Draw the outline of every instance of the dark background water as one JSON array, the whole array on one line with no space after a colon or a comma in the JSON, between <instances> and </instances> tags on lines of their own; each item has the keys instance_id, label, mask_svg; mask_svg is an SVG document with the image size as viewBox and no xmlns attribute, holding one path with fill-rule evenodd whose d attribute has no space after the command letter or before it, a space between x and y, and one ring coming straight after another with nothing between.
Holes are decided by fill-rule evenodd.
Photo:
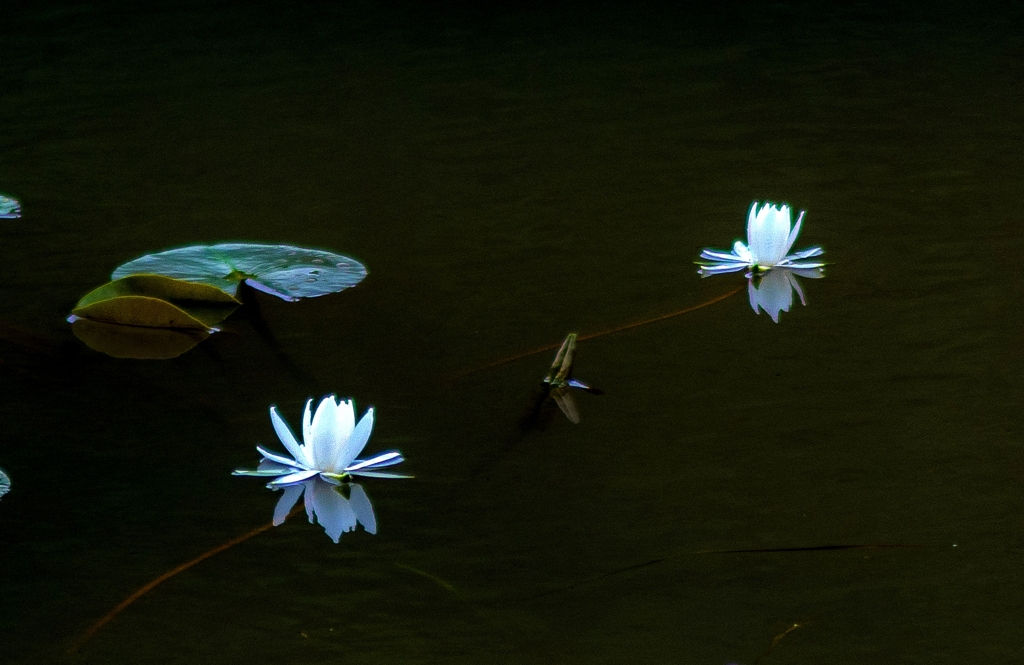
<instances>
[{"instance_id":1,"label":"dark background water","mask_svg":"<svg viewBox=\"0 0 1024 665\"><path fill-rule=\"evenodd\" d=\"M0 287L0 463L14 487L0 502L0 660L6 662L375 662L912 663L1015 662L1023 651L1024 531L1021 314L1024 28L1018 4L929 3L901 7L783 2L640 9L626 5L500 6L336 4L6 4L0 28L0 190L23 201L24 218L0 221L4 265ZM127 259L175 245L231 240L290 243L332 249L366 262L371 276L351 291L295 304L259 298L270 341L243 314L187 355L165 362L117 360L86 349L63 320L76 300ZM255 443L278 447L266 413L273 403L296 425L305 399L330 392L376 407L378 422L368 452L399 447L415 480L364 482L376 510L379 534L348 533L337 546L301 516L213 557L151 591L70 656L64 653L93 621L160 574L269 520L277 495L229 471L256 462ZM577 375L606 389L606 397L579 396L582 423L555 420L522 437L516 428L552 352L468 375L468 370L529 349L692 306L744 284L739 275L700 280L691 264L703 246L725 247L741 234L753 199L785 200L808 212L798 248L821 243L833 265L779 325L751 311L743 294L676 318L580 343ZM914 546L724 554L708 550L815 548L828 545Z\"/></svg>"}]
</instances>

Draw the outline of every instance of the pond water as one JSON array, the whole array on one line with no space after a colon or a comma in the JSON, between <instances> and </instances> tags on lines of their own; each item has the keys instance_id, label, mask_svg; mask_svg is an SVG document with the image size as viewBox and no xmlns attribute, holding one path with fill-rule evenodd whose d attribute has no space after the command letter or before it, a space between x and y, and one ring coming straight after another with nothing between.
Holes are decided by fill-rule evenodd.
<instances>
[{"instance_id":1,"label":"pond water","mask_svg":"<svg viewBox=\"0 0 1024 665\"><path fill-rule=\"evenodd\" d=\"M6 663L466 662L709 663L1010 663L1024 650L1024 511L1022 295L1024 128L1024 33L1020 9L949 3L888 11L865 2L843 12L806 3L751 4L662 13L604 4L600 10L378 6L81 3L10 10L0 27L0 191L22 202L22 219L0 221L6 264L0 284L0 466L12 482L0 505L0 660ZM65 318L77 300L127 260L171 246L221 242L286 243L338 251L367 265L368 279L346 292L291 304L260 294L194 350L167 361L120 360L92 351L73 336ZM302 514L216 554L152 589L83 641L90 626L151 580L270 521L279 494L230 471L257 463L257 443L281 451L267 413L273 403L296 426L305 401L332 392L376 411L368 453L400 448L414 480L361 480L375 510L378 533L350 532L335 544ZM830 263L825 279L802 282L808 300L774 321L750 309L743 273L700 279L693 264L702 247L727 247L744 233L746 211L754 199L788 202L807 213L797 248L821 244ZM568 332L580 332L575 373L607 394L577 394L579 425L558 414L526 433L519 424L555 350L492 366L492 362L560 342ZM739 288L744 290L706 307L613 334L584 336L700 305Z\"/></svg>"}]
</instances>

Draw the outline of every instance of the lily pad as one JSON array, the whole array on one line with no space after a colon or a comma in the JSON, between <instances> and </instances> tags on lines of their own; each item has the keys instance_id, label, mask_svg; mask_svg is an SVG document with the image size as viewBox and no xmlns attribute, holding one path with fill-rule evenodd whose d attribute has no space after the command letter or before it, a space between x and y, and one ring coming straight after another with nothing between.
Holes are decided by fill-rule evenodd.
<instances>
[{"instance_id":1,"label":"lily pad","mask_svg":"<svg viewBox=\"0 0 1024 665\"><path fill-rule=\"evenodd\" d=\"M271 245L248 243L228 243L226 244L189 246L143 256L120 266L111 275L115 279L135 274L158 274L181 280L213 286L233 296L237 293L238 284L243 281L254 288L289 301L320 296L340 291L356 285L368 274L364 266L353 259L327 251L283 245Z\"/></svg>"},{"instance_id":2,"label":"lily pad","mask_svg":"<svg viewBox=\"0 0 1024 665\"><path fill-rule=\"evenodd\" d=\"M107 323L150 328L207 331L228 316L239 304L236 300L217 288L158 275L132 275L103 285L84 296L72 311L73 317Z\"/></svg>"},{"instance_id":3,"label":"lily pad","mask_svg":"<svg viewBox=\"0 0 1024 665\"><path fill-rule=\"evenodd\" d=\"M153 328L115 324L74 317L72 321L72 330L75 336L92 349L116 358L157 360L174 358L191 349L211 335L205 330L190 330Z\"/></svg>"},{"instance_id":4,"label":"lily pad","mask_svg":"<svg viewBox=\"0 0 1024 665\"><path fill-rule=\"evenodd\" d=\"M13 198L0 194L0 219L15 219L21 217L20 203Z\"/></svg>"}]
</instances>

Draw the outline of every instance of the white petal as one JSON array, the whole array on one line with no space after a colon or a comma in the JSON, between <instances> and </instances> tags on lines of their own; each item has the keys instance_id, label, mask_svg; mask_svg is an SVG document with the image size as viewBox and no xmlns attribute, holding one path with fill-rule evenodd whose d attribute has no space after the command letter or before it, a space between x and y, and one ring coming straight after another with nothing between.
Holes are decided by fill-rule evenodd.
<instances>
[{"instance_id":1,"label":"white petal","mask_svg":"<svg viewBox=\"0 0 1024 665\"><path fill-rule=\"evenodd\" d=\"M235 475L258 476L277 476L295 472L296 468L294 466L282 464L268 459L263 459L256 469L238 469L232 473Z\"/></svg>"},{"instance_id":2,"label":"white petal","mask_svg":"<svg viewBox=\"0 0 1024 665\"><path fill-rule=\"evenodd\" d=\"M344 442L338 438L336 411L338 407L333 394L322 399L314 414L311 427L311 443L306 444L311 446L310 456L314 466L320 470L333 472L340 471L344 467L334 467L332 461L337 458L340 445Z\"/></svg>"},{"instance_id":3,"label":"white petal","mask_svg":"<svg viewBox=\"0 0 1024 665\"><path fill-rule=\"evenodd\" d=\"M337 427L338 435L343 441L348 439L351 435L355 425L355 409L353 399L341 401L336 408Z\"/></svg>"},{"instance_id":4,"label":"white petal","mask_svg":"<svg viewBox=\"0 0 1024 665\"><path fill-rule=\"evenodd\" d=\"M787 254L795 242L801 228L803 219L806 211L801 211L795 224L787 239L787 245L785 251Z\"/></svg>"},{"instance_id":5,"label":"white petal","mask_svg":"<svg viewBox=\"0 0 1024 665\"><path fill-rule=\"evenodd\" d=\"M246 476L261 477L276 476L291 472L293 470L289 469L288 471L248 469L236 469L231 474L235 476Z\"/></svg>"},{"instance_id":6,"label":"white petal","mask_svg":"<svg viewBox=\"0 0 1024 665\"><path fill-rule=\"evenodd\" d=\"M309 462L305 449L298 443L286 422L278 413L275 406L270 406L270 413L273 426L281 442L296 461L307 466Z\"/></svg>"},{"instance_id":7,"label":"white petal","mask_svg":"<svg viewBox=\"0 0 1024 665\"><path fill-rule=\"evenodd\" d=\"M365 492L359 484L352 484L350 487L350 494L349 501L358 522L362 524L365 531L371 534L375 534L377 529L376 522L371 502Z\"/></svg>"},{"instance_id":8,"label":"white petal","mask_svg":"<svg viewBox=\"0 0 1024 665\"><path fill-rule=\"evenodd\" d=\"M275 508L273 520L273 524L277 526L283 523L297 501L302 494L305 488L305 484L296 484L284 488L283 494Z\"/></svg>"},{"instance_id":9,"label":"white petal","mask_svg":"<svg viewBox=\"0 0 1024 665\"><path fill-rule=\"evenodd\" d=\"M790 230L790 208L786 205L782 205L780 209L772 205L766 217L765 225L762 229L761 245L759 246L758 265L768 267L776 265L784 259L788 248L787 243Z\"/></svg>"},{"instance_id":10,"label":"white petal","mask_svg":"<svg viewBox=\"0 0 1024 665\"><path fill-rule=\"evenodd\" d=\"M303 442L308 446L310 446L312 441L311 424L311 412L313 400L308 398L305 408L303 418Z\"/></svg>"},{"instance_id":11,"label":"white petal","mask_svg":"<svg viewBox=\"0 0 1024 665\"><path fill-rule=\"evenodd\" d=\"M368 477L387 479L411 479L415 477L411 475L383 472L358 470L360 471L351 472L353 476Z\"/></svg>"},{"instance_id":12,"label":"white petal","mask_svg":"<svg viewBox=\"0 0 1024 665\"><path fill-rule=\"evenodd\" d=\"M353 430L351 435L344 445L335 459L336 468L339 472L351 464L356 457L361 453L367 442L371 433L374 421L374 409L370 407Z\"/></svg>"},{"instance_id":13,"label":"white petal","mask_svg":"<svg viewBox=\"0 0 1024 665\"><path fill-rule=\"evenodd\" d=\"M345 472L351 473L353 471L365 468L377 468L399 464L405 460L398 451L390 451L366 460L355 460L354 463L345 468Z\"/></svg>"},{"instance_id":14,"label":"white petal","mask_svg":"<svg viewBox=\"0 0 1024 665\"><path fill-rule=\"evenodd\" d=\"M751 266L753 258L750 249L740 241L734 242L733 252L739 260Z\"/></svg>"},{"instance_id":15,"label":"white petal","mask_svg":"<svg viewBox=\"0 0 1024 665\"><path fill-rule=\"evenodd\" d=\"M702 267L698 269L698 273L705 277L713 275L740 271L748 268L748 264L744 263L732 263L730 264L723 263L719 264L702 266Z\"/></svg>"},{"instance_id":16,"label":"white petal","mask_svg":"<svg viewBox=\"0 0 1024 665\"><path fill-rule=\"evenodd\" d=\"M813 278L819 278L824 276L822 269L827 265L823 262L796 262L794 263L785 263L785 268L797 271L817 271L817 275L813 275ZM800 275L803 276L812 276L810 275Z\"/></svg>"},{"instance_id":17,"label":"white petal","mask_svg":"<svg viewBox=\"0 0 1024 665\"><path fill-rule=\"evenodd\" d=\"M824 253L821 247L816 246L788 255L786 258L791 261L799 260L816 256L818 256Z\"/></svg>"},{"instance_id":18,"label":"white petal","mask_svg":"<svg viewBox=\"0 0 1024 665\"><path fill-rule=\"evenodd\" d=\"M756 260L757 254L756 248L758 245L758 239L760 235L761 219L757 209L758 202L754 200L748 212L747 233L747 247ZM737 243L739 246L741 243Z\"/></svg>"},{"instance_id":19,"label":"white petal","mask_svg":"<svg viewBox=\"0 0 1024 665\"><path fill-rule=\"evenodd\" d=\"M279 487L298 483L307 480L312 477L317 475L317 470L303 470L280 477L269 483L267 487Z\"/></svg>"},{"instance_id":20,"label":"white petal","mask_svg":"<svg viewBox=\"0 0 1024 665\"><path fill-rule=\"evenodd\" d=\"M728 252L706 248L700 253L700 258L716 261L734 262L740 260L740 257L733 252Z\"/></svg>"},{"instance_id":21,"label":"white petal","mask_svg":"<svg viewBox=\"0 0 1024 665\"><path fill-rule=\"evenodd\" d=\"M260 446L257 446L257 450L263 455L265 459L284 465L297 468L304 468L302 464L297 461L271 452Z\"/></svg>"}]
</instances>

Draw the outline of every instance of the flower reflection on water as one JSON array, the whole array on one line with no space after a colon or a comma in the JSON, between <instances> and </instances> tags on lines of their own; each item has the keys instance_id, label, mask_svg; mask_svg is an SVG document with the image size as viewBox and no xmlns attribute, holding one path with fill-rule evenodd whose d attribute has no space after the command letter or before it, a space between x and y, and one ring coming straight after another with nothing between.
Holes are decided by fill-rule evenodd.
<instances>
[{"instance_id":1,"label":"flower reflection on water","mask_svg":"<svg viewBox=\"0 0 1024 665\"><path fill-rule=\"evenodd\" d=\"M806 306L806 300L797 276L815 279L824 277L822 268L806 269L796 269L776 268L766 273L748 276L748 293L751 306L755 312L759 314L759 308L764 310L774 322L779 323L779 315L781 311L789 312L793 302L792 292L796 291L802 304Z\"/></svg>"},{"instance_id":2,"label":"flower reflection on water","mask_svg":"<svg viewBox=\"0 0 1024 665\"><path fill-rule=\"evenodd\" d=\"M304 498L305 507L310 523L318 522L333 541L337 544L342 533L355 530L357 524L361 524L366 532L376 534L376 521L371 502L362 487L355 483L332 484L318 477L314 477L305 481L274 489L282 489L283 493L275 508L273 522L276 527L283 523L300 497Z\"/></svg>"}]
</instances>

